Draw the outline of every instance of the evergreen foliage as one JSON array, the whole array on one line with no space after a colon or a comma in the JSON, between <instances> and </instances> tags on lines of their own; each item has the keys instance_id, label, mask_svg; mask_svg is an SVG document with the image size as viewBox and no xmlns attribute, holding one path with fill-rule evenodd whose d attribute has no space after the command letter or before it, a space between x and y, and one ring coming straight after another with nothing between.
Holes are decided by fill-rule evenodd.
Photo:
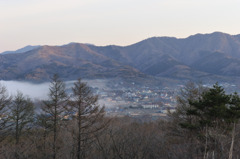
<instances>
[{"instance_id":1,"label":"evergreen foliage","mask_svg":"<svg viewBox=\"0 0 240 159\"><path fill-rule=\"evenodd\" d=\"M203 92L200 97L197 98L199 99L190 99L188 100L189 106L186 112L186 115L195 117L195 122L186 122L180 123L183 128L203 130L205 127L224 128L231 126L231 125L234 121L239 119L239 96L235 93L234 95L230 95L226 94L223 88L217 83L213 85L213 88L208 89L208 91Z\"/></svg>"}]
</instances>

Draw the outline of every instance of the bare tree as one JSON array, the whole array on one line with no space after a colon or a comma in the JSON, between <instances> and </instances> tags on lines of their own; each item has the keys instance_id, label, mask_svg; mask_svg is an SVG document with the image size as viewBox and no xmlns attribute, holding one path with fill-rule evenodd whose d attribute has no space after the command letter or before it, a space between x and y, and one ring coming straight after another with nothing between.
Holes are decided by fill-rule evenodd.
<instances>
[{"instance_id":1,"label":"bare tree","mask_svg":"<svg viewBox=\"0 0 240 159\"><path fill-rule=\"evenodd\" d=\"M8 110L6 109L8 105L9 105L11 101L11 97L7 94L7 89L3 86L0 84L0 142L5 138L6 132L6 126L7 128L6 124L8 120L7 112L6 111Z\"/></svg>"},{"instance_id":2,"label":"bare tree","mask_svg":"<svg viewBox=\"0 0 240 159\"><path fill-rule=\"evenodd\" d=\"M9 117L12 122L10 128L14 131L15 137L15 146L16 144L15 157L18 159L19 157L19 146L20 138L22 135L22 131L23 133L24 129L31 128L32 125L30 124L33 122L34 112L34 107L33 102L29 99L31 98L24 97L22 93L21 92L17 92L17 94L14 98L10 106L9 105L10 110L10 114Z\"/></svg>"},{"instance_id":3,"label":"bare tree","mask_svg":"<svg viewBox=\"0 0 240 159\"><path fill-rule=\"evenodd\" d=\"M73 116L73 121L76 121L76 125L77 129L75 132L76 139L77 141L76 145L77 151L76 159L85 158L85 149L87 144L91 142L91 140L95 134L104 128L105 124L101 123L101 121L104 115L104 107L100 107L97 102L98 100L98 96L94 95L93 94L90 88L91 87L88 87L86 83L82 82L80 78L78 81L74 83L74 87L72 89L73 92L71 100L71 109Z\"/></svg>"},{"instance_id":4,"label":"bare tree","mask_svg":"<svg viewBox=\"0 0 240 159\"><path fill-rule=\"evenodd\" d=\"M41 145L39 147L39 145L37 146L39 151L40 151L42 156L44 157L42 158L48 158L49 154L49 150L51 150L52 149L48 146L50 142L48 141L49 137L48 135L50 134L53 127L53 125L51 121L49 123L49 116L48 116L45 114L39 114L37 117L36 125L38 126L38 139L42 140L41 141L41 142L36 143Z\"/></svg>"},{"instance_id":5,"label":"bare tree","mask_svg":"<svg viewBox=\"0 0 240 159\"><path fill-rule=\"evenodd\" d=\"M59 79L58 75L55 74L52 78L51 85L50 83L49 93L48 95L49 99L45 101L43 101L43 105L42 109L45 114L45 115L49 116L48 121L50 126L52 123L52 125L49 130L53 132L53 143L52 147L53 153L53 159L56 159L57 151L57 139L59 131L60 122L66 112L66 108L68 99L68 97L65 91L65 83Z\"/></svg>"}]
</instances>

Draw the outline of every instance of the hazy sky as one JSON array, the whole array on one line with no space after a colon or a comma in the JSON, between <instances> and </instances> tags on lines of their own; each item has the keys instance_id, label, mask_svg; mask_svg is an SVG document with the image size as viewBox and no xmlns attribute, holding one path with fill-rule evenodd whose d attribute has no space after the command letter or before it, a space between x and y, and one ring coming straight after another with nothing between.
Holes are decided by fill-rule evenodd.
<instances>
[{"instance_id":1,"label":"hazy sky","mask_svg":"<svg viewBox=\"0 0 240 159\"><path fill-rule=\"evenodd\" d=\"M92 43L98 45L107 45L111 44L124 45L128 45L153 36L163 36L186 37L193 34L200 33L210 33L216 31L225 32L231 34L240 34L240 0L0 0L0 52L8 50L15 50L27 45L60 45L72 42Z\"/></svg>"}]
</instances>

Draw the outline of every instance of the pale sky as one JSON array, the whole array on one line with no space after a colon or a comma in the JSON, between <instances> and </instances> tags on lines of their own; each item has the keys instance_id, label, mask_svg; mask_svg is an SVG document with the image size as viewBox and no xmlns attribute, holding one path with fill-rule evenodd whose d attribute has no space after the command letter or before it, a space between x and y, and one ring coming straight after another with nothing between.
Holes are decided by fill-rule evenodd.
<instances>
[{"instance_id":1,"label":"pale sky","mask_svg":"<svg viewBox=\"0 0 240 159\"><path fill-rule=\"evenodd\" d=\"M216 31L220 31L234 35L240 33L240 0L0 0L0 52L19 49L27 45L63 45L71 42L90 43L97 45L107 45L114 44L123 46L132 44L144 39L154 36L171 36L180 38L184 38L197 33L210 33Z\"/></svg>"}]
</instances>

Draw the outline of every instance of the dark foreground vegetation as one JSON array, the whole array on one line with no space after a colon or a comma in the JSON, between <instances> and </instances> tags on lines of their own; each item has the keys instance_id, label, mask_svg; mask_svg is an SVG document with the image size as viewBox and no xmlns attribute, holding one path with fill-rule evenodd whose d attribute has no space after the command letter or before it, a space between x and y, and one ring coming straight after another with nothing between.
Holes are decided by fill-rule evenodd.
<instances>
[{"instance_id":1,"label":"dark foreground vegetation","mask_svg":"<svg viewBox=\"0 0 240 159\"><path fill-rule=\"evenodd\" d=\"M36 105L19 91L15 97L8 96L7 91L4 86L0 86L0 158L3 159L66 159L211 159L231 159L240 157L240 125L238 121L240 117L240 97L235 93L229 95L225 93L223 88L216 84L211 88L205 88L200 85L189 83L181 90L181 94L177 97L178 103L175 112L169 114L168 119L151 121L143 119L135 119L127 117L117 118L111 118L104 116L104 108L97 104L98 98L93 94L88 86L80 80L75 82L70 95L66 94L65 89L65 84L55 75L52 79L47 100L41 102L41 112L35 113L34 109Z\"/></svg>"}]
</instances>

